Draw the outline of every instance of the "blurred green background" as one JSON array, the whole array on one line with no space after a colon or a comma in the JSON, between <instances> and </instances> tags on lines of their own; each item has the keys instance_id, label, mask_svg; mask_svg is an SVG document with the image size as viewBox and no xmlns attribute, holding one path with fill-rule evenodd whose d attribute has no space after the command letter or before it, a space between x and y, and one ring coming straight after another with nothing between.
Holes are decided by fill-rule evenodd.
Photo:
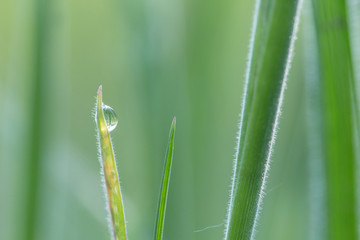
<instances>
[{"instance_id":1,"label":"blurred green background","mask_svg":"<svg viewBox=\"0 0 360 240\"><path fill-rule=\"evenodd\" d=\"M119 126L111 133L118 163L128 227L129 239L152 239L163 164L170 124L173 116L177 116L177 127L174 158L165 227L165 239L222 239L229 195L232 172L232 166L251 26L255 1L216 0L86 0L2 0L0 4L0 239L30 239L26 230L28 215L33 218L35 239L109 239L103 190L101 185L95 133L95 123L92 115L98 85L103 84L104 102L115 109L119 118ZM257 235L257 239L306 239L308 234L308 198L305 126L302 35L300 31L284 103L280 126ZM29 195L37 201L29 211Z\"/></svg>"}]
</instances>

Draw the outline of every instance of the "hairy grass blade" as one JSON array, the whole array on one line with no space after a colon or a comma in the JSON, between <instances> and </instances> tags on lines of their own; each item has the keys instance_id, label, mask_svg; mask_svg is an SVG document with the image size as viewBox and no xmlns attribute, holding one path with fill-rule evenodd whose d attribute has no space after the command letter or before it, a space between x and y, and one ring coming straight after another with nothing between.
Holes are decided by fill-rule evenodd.
<instances>
[{"instance_id":1,"label":"hairy grass blade","mask_svg":"<svg viewBox=\"0 0 360 240\"><path fill-rule=\"evenodd\" d=\"M110 112L111 115L107 116L104 110L109 111L109 107L104 105L102 101L102 86L100 86L98 90L96 112L96 119L98 135L98 144L100 156L101 157L100 162L102 166L102 172L104 179L103 179L106 189L106 197L108 204L109 216L111 220L110 228L115 240L127 240L125 217L123 206L122 197L116 165L112 144L109 132L111 130L115 127L112 123L115 121L113 112Z\"/></svg>"},{"instance_id":2,"label":"hairy grass blade","mask_svg":"<svg viewBox=\"0 0 360 240\"><path fill-rule=\"evenodd\" d=\"M168 144L167 151L165 158L165 160L163 172L162 183L160 192L159 203L157 212L157 216L155 230L155 240L162 240L163 238L163 233L165 217L168 193L170 178L174 147L174 140L176 124L176 117L174 117L174 118L171 125Z\"/></svg>"},{"instance_id":3,"label":"hairy grass blade","mask_svg":"<svg viewBox=\"0 0 360 240\"><path fill-rule=\"evenodd\" d=\"M327 203L326 224L327 239L359 239L356 200L356 160L357 156L356 147L356 143L358 140L358 112L356 100L356 93L349 32L348 19L345 0L313 0L314 18L316 28L320 66L320 91L323 120L323 133L322 137L324 146L325 164L326 194Z\"/></svg>"},{"instance_id":4,"label":"hairy grass blade","mask_svg":"<svg viewBox=\"0 0 360 240\"><path fill-rule=\"evenodd\" d=\"M258 0L256 4L248 64L239 130L239 139L234 167L234 173L228 212L228 217L225 232L225 239L229 240L242 239L250 239L254 237L255 227L258 216L262 198L272 150L274 144L287 77L289 71L293 47L295 41L301 3L301 0Z\"/></svg>"}]
</instances>

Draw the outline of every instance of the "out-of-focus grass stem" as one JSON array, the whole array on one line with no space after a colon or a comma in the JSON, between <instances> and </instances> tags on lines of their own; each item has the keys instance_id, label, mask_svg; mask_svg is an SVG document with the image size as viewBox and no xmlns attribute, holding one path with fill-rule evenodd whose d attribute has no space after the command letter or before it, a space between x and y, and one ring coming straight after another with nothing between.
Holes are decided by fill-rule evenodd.
<instances>
[{"instance_id":1,"label":"out-of-focus grass stem","mask_svg":"<svg viewBox=\"0 0 360 240\"><path fill-rule=\"evenodd\" d=\"M321 99L321 93L319 61L318 57L316 39L316 32L313 19L313 13L311 4L311 0L306 0L304 6L303 24L304 42L304 66L305 78L306 106L307 140L308 154L309 188L309 240L326 240L326 195L325 172L325 167L324 148L322 136L323 131L322 127L323 119Z\"/></svg>"},{"instance_id":2,"label":"out-of-focus grass stem","mask_svg":"<svg viewBox=\"0 0 360 240\"><path fill-rule=\"evenodd\" d=\"M46 16L47 16L46 10L49 3L43 0L35 0L34 13L34 25L33 56L33 91L32 96L30 125L29 138L29 159L27 172L28 176L27 182L27 201L25 209L25 230L24 228L25 239L31 240L36 238L35 234L38 208L38 200L40 170L41 160L41 149L42 127L44 119L42 117L42 111L44 91L43 84L44 86L44 57L46 41L45 40L45 25L47 22Z\"/></svg>"},{"instance_id":3,"label":"out-of-focus grass stem","mask_svg":"<svg viewBox=\"0 0 360 240\"><path fill-rule=\"evenodd\" d=\"M314 17L315 21L317 42L320 65L320 77L321 101L324 121L322 125L324 133L322 137L324 145L326 190L327 206L326 228L327 234L327 239L359 239L358 226L358 216L356 194L356 165L358 154L356 151L356 143L358 140L358 113L350 39L348 21L348 17L345 0L313 0Z\"/></svg>"}]
</instances>

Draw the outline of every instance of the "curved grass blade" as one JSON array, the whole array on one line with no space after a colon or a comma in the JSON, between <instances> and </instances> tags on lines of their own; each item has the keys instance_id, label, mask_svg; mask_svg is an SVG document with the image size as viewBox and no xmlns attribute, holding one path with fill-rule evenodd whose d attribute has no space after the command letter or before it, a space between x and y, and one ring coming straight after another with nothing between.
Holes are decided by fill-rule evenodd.
<instances>
[{"instance_id":1,"label":"curved grass blade","mask_svg":"<svg viewBox=\"0 0 360 240\"><path fill-rule=\"evenodd\" d=\"M157 217L155 229L155 235L154 239L157 240L162 240L163 238L164 221L165 219L166 208L168 193L170 178L172 162L173 158L174 144L174 140L176 124L176 118L175 116L172 122L170 130L168 146L165 161L163 172L162 183L161 188L158 208L157 213Z\"/></svg>"},{"instance_id":2,"label":"curved grass blade","mask_svg":"<svg viewBox=\"0 0 360 240\"><path fill-rule=\"evenodd\" d=\"M293 47L295 40L301 4L302 0L257 0L249 56L239 130L239 134L236 158L234 162L234 173L228 212L228 217L225 232L225 239L229 240L246 239L254 238L256 222L258 217L268 172L271 154L274 145L285 88L287 76L289 72Z\"/></svg>"},{"instance_id":3,"label":"curved grass blade","mask_svg":"<svg viewBox=\"0 0 360 240\"><path fill-rule=\"evenodd\" d=\"M113 239L118 240L127 240L125 218L119 181L113 149L110 136L103 109L105 105L103 104L102 99L102 86L100 86L98 90L96 112L96 119L98 135L98 140L99 152L101 157L100 162L101 162L104 179L104 183L106 187L106 197L108 204L108 209L110 214L111 222L110 228L113 235Z\"/></svg>"}]
</instances>

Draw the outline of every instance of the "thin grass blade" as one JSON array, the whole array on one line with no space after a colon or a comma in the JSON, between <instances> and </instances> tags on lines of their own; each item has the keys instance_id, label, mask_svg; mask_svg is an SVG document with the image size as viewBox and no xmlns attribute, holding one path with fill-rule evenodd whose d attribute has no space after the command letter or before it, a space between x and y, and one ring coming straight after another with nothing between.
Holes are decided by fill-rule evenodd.
<instances>
[{"instance_id":1,"label":"thin grass blade","mask_svg":"<svg viewBox=\"0 0 360 240\"><path fill-rule=\"evenodd\" d=\"M102 166L102 173L104 178L104 182L106 189L106 197L108 204L108 208L111 221L110 229L113 235L113 239L118 240L126 240L127 238L125 216L123 206L122 197L116 165L112 144L104 112L104 105L102 101L102 86L100 86L97 94L96 119L98 135L98 140L99 152L101 157L100 161Z\"/></svg>"},{"instance_id":2,"label":"thin grass blade","mask_svg":"<svg viewBox=\"0 0 360 240\"><path fill-rule=\"evenodd\" d=\"M23 232L25 236L23 239L31 240L36 239L36 234L38 214L40 212L38 203L39 199L38 195L41 190L39 185L40 181L42 163L41 158L43 131L44 118L43 113L45 90L44 86L46 82L45 75L46 70L45 65L46 61L44 61L46 53L47 39L46 22L50 22L49 14L47 14L50 8L48 1L36 0L34 3L34 43L32 51L33 51L33 74L32 78L33 82L31 88L33 96L32 95L30 124L28 157L29 159L27 171L28 177L26 183L26 206L24 214L24 218L25 222Z\"/></svg>"},{"instance_id":3,"label":"thin grass blade","mask_svg":"<svg viewBox=\"0 0 360 240\"><path fill-rule=\"evenodd\" d=\"M162 183L160 192L159 203L157 212L157 216L155 230L155 240L162 240L163 238L164 225L166 209L168 194L170 179L174 148L174 142L176 123L176 117L174 117L174 118L171 125L167 150L164 166L163 172Z\"/></svg>"},{"instance_id":4,"label":"thin grass blade","mask_svg":"<svg viewBox=\"0 0 360 240\"><path fill-rule=\"evenodd\" d=\"M225 232L225 240L250 239L254 237L256 222L258 217L268 172L271 154L274 145L285 88L287 76L289 72L293 47L295 40L301 4L302 0L257 0L249 56L239 130L239 134L236 158L234 162L234 173L228 212L228 217Z\"/></svg>"}]
</instances>

